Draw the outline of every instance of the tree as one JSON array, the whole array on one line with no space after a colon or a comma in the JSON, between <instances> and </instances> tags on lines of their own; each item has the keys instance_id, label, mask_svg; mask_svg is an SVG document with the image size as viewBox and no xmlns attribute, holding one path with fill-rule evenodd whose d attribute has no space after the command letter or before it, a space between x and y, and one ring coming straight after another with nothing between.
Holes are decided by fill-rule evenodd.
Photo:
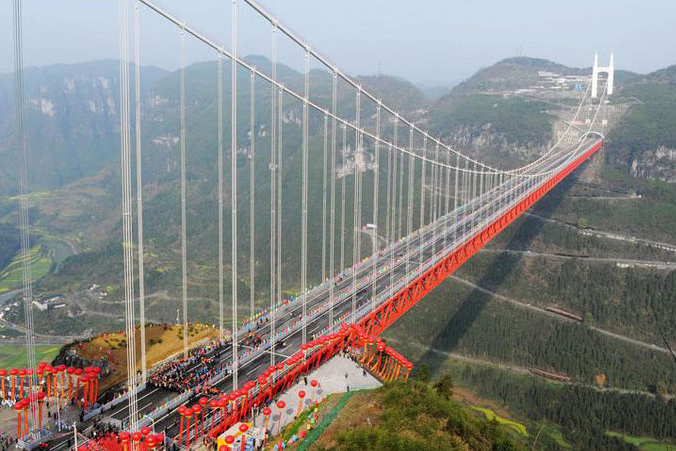
<instances>
[{"instance_id":1,"label":"tree","mask_svg":"<svg viewBox=\"0 0 676 451\"><path fill-rule=\"evenodd\" d=\"M450 374L446 373L434 384L434 388L437 393L441 396L447 400L450 399L453 394L453 383L452 378Z\"/></svg>"},{"instance_id":2,"label":"tree","mask_svg":"<svg viewBox=\"0 0 676 451\"><path fill-rule=\"evenodd\" d=\"M583 321L586 326L592 326L594 321L594 320L593 316L591 312L585 312Z\"/></svg>"},{"instance_id":3,"label":"tree","mask_svg":"<svg viewBox=\"0 0 676 451\"><path fill-rule=\"evenodd\" d=\"M517 448L512 441L511 441L507 439L503 439L496 441L493 445L493 450L496 451L513 451L517 450Z\"/></svg>"},{"instance_id":4,"label":"tree","mask_svg":"<svg viewBox=\"0 0 676 451\"><path fill-rule=\"evenodd\" d=\"M430 379L430 375L429 368L426 364L422 363L419 367L417 378L420 382L427 383L428 383Z\"/></svg>"}]
</instances>

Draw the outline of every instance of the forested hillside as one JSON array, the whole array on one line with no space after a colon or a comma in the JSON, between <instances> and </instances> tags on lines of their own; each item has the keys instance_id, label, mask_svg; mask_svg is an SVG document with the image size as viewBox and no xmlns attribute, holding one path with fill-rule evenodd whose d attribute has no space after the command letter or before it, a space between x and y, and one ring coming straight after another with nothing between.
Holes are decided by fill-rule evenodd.
<instances>
[{"instance_id":1,"label":"forested hillside","mask_svg":"<svg viewBox=\"0 0 676 451\"><path fill-rule=\"evenodd\" d=\"M672 301L676 292L674 232L676 228L676 196L674 156L674 124L673 67L649 75L621 74L618 93L609 103L626 106L628 112L608 134L603 151L554 190L514 224L397 323L387 334L412 356L430 366L433 375L451 371L460 384L470 386L484 396L498 399L514 412L528 418L552 422L563 427L563 437L573 444L573 449L621 449L619 443L609 444L609 436L624 437L641 449L666 449L676 438L673 428L676 390L675 335L671 319L676 316ZM556 307L581 318L579 322L547 310ZM540 371L565 379L556 383L533 373ZM568 449L560 444L549 449Z\"/></svg>"}]
</instances>

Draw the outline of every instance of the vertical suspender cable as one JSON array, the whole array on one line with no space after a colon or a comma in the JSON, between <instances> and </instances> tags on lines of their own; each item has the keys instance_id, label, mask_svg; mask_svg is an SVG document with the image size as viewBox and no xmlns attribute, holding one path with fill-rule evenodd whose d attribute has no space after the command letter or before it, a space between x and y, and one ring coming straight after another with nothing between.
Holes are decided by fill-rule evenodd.
<instances>
[{"instance_id":1,"label":"vertical suspender cable","mask_svg":"<svg viewBox=\"0 0 676 451\"><path fill-rule=\"evenodd\" d=\"M357 231L361 230L362 222L362 203L363 181L363 172L361 168L366 166L365 156L363 150L363 131L358 127L356 148L358 149L358 163L356 166L358 178L357 179L358 196L357 211ZM361 233L357 234L356 260L355 264L361 260ZM361 96L359 92L358 96L359 100Z\"/></svg>"},{"instance_id":2,"label":"vertical suspender cable","mask_svg":"<svg viewBox=\"0 0 676 451\"><path fill-rule=\"evenodd\" d=\"M301 238L301 288L302 316L301 320L302 338L302 343L307 343L307 318L306 314L307 302L306 294L307 290L307 236L308 184L308 125L309 73L309 49L306 49L304 57L304 95L302 125L302 176L301 207L302 211Z\"/></svg>"},{"instance_id":3,"label":"vertical suspender cable","mask_svg":"<svg viewBox=\"0 0 676 451\"><path fill-rule=\"evenodd\" d=\"M136 386L136 368L134 306L133 246L132 223L131 186L131 162L129 94L129 4L128 0L120 0L120 33L119 37L120 51L120 115L121 149L122 201L123 231L123 244L125 300L125 320L127 344L127 386L129 394L129 427L135 431L138 417Z\"/></svg>"},{"instance_id":4,"label":"vertical suspender cable","mask_svg":"<svg viewBox=\"0 0 676 451\"><path fill-rule=\"evenodd\" d=\"M251 69L250 76L250 130L249 181L249 254L249 284L250 306L250 319L253 320L255 313L255 143L256 139L255 120L255 71Z\"/></svg>"},{"instance_id":5,"label":"vertical suspender cable","mask_svg":"<svg viewBox=\"0 0 676 451\"><path fill-rule=\"evenodd\" d=\"M461 235L460 237L461 241L464 241L464 237L468 228L467 220L468 208L468 204L470 197L470 193L469 191L471 174L469 170L469 159L465 159L465 170L462 174L463 182L463 187L462 192L464 201L462 206L463 210Z\"/></svg>"},{"instance_id":6,"label":"vertical suspender cable","mask_svg":"<svg viewBox=\"0 0 676 451\"><path fill-rule=\"evenodd\" d=\"M398 146L398 130L399 118L397 114L395 118L393 142L393 146L394 152L393 156L392 179L392 193L391 200L392 204L391 209L391 227L390 229L393 243L397 241L397 231L396 227L397 221L397 187L398 161L399 157L397 148Z\"/></svg>"},{"instance_id":7,"label":"vertical suspender cable","mask_svg":"<svg viewBox=\"0 0 676 451\"><path fill-rule=\"evenodd\" d=\"M356 265L359 261L360 247L360 220L359 216L361 199L360 192L360 167L359 169L361 155L360 138L360 121L361 99L361 87L359 87L356 96L355 123L354 160L354 181L353 204L353 232L352 271L352 301L351 322L356 324L357 280Z\"/></svg>"},{"instance_id":8,"label":"vertical suspender cable","mask_svg":"<svg viewBox=\"0 0 676 451\"><path fill-rule=\"evenodd\" d=\"M421 185L420 220L420 225L421 231L426 224L425 217L425 207L426 197L425 190L426 174L426 170L427 162L426 164L427 154L427 149L425 145L422 150L423 150L421 181Z\"/></svg>"},{"instance_id":9,"label":"vertical suspender cable","mask_svg":"<svg viewBox=\"0 0 676 451\"><path fill-rule=\"evenodd\" d=\"M413 212L414 190L413 184L414 180L415 152L414 147L414 131L412 126L409 131L409 146L410 152L408 162L408 172L407 195L407 230L406 232L409 237L407 241L406 271L408 275L410 260L411 256L408 250L411 242L410 236L413 232ZM420 257L418 264L422 263L422 259ZM421 256L422 258L422 246L420 246L421 252Z\"/></svg>"},{"instance_id":10,"label":"vertical suspender cable","mask_svg":"<svg viewBox=\"0 0 676 451\"><path fill-rule=\"evenodd\" d=\"M374 310L376 306L377 288L377 273L379 249L378 241L379 225L379 189L380 151L381 113L382 102L379 100L377 105L376 114L376 139L374 143L374 151L375 157L373 191L373 213L372 258L372 279L371 310Z\"/></svg>"},{"instance_id":11,"label":"vertical suspender cable","mask_svg":"<svg viewBox=\"0 0 676 451\"><path fill-rule=\"evenodd\" d=\"M477 196L481 201L477 203L477 207L479 210L477 216L477 222L480 227L481 225L484 214L483 203L485 203L485 199L481 200L485 185L484 181L485 177L485 174L478 174L479 179L478 183L479 185L478 189Z\"/></svg>"},{"instance_id":12,"label":"vertical suspender cable","mask_svg":"<svg viewBox=\"0 0 676 451\"><path fill-rule=\"evenodd\" d=\"M180 136L180 173L181 195L181 245L182 267L182 291L183 323L183 338L184 350L183 348L184 359L188 359L188 338L189 334L188 327L187 284L187 254L186 231L186 171L185 162L186 158L185 127L185 31L182 27L180 31Z\"/></svg>"},{"instance_id":13,"label":"vertical suspender cable","mask_svg":"<svg viewBox=\"0 0 676 451\"><path fill-rule=\"evenodd\" d=\"M271 33L271 77L273 82L271 85L271 107L270 160L270 275L270 304L269 308L270 320L270 361L271 365L275 365L275 329L276 313L275 309L276 291L276 215L276 183L277 173L276 150L276 98L277 100L275 81L276 83L276 45L277 47L276 34L277 29L274 24Z\"/></svg>"},{"instance_id":14,"label":"vertical suspender cable","mask_svg":"<svg viewBox=\"0 0 676 451\"><path fill-rule=\"evenodd\" d=\"M457 245L458 216L459 187L459 180L460 156L456 154L456 167L454 177L454 192L453 196L454 198L453 203L454 205L453 209L454 213L453 218L453 246L456 247Z\"/></svg>"},{"instance_id":15,"label":"vertical suspender cable","mask_svg":"<svg viewBox=\"0 0 676 451\"><path fill-rule=\"evenodd\" d=\"M277 303L280 307L282 303L282 231L283 208L282 210L283 200L283 97L284 91L282 87L278 89L277 112L277 118L278 122L277 127L277 148L278 152L277 159L278 166L277 185L277 237Z\"/></svg>"},{"instance_id":16,"label":"vertical suspender cable","mask_svg":"<svg viewBox=\"0 0 676 451\"><path fill-rule=\"evenodd\" d=\"M448 244L448 220L450 216L450 204L451 182L451 171L450 166L452 162L450 152L443 152L446 156L446 185L445 196L444 219L444 235L443 248L446 249ZM436 146L439 147L439 143L437 140Z\"/></svg>"},{"instance_id":17,"label":"vertical suspender cable","mask_svg":"<svg viewBox=\"0 0 676 451\"><path fill-rule=\"evenodd\" d=\"M425 192L426 188L426 175L427 143L427 135L425 135L422 151L423 157L421 161L422 165L421 176L421 186L420 193L421 199L420 204L420 230L422 231L426 223L425 218L425 206L426 196ZM420 269L423 261L423 256L422 235L419 243L418 264ZM411 133L410 144L411 152L414 152L413 145L413 130L411 127ZM434 189L434 185L432 183L432 189ZM408 272L408 264L407 266L407 274ZM410 185L408 189L411 189ZM412 213L411 215L411 221L412 219Z\"/></svg>"},{"instance_id":18,"label":"vertical suspender cable","mask_svg":"<svg viewBox=\"0 0 676 451\"><path fill-rule=\"evenodd\" d=\"M336 178L336 145L337 123L336 119L337 107L337 74L334 70L332 81L332 103L331 107L332 117L331 138L330 197L330 240L329 247L329 278L335 277L335 230L336 214L335 210L336 198L336 188L335 184ZM329 327L332 331L333 323L333 299L335 282L331 279L329 290Z\"/></svg>"},{"instance_id":19,"label":"vertical suspender cable","mask_svg":"<svg viewBox=\"0 0 676 451\"><path fill-rule=\"evenodd\" d=\"M392 154L392 183L391 187L392 193L390 197L391 199L391 224L390 226L391 242L397 242L396 225L397 183L397 177L398 155L395 149L398 147L398 134L399 116L397 112L395 115L393 142L390 154ZM390 257L391 262L390 267L390 293L393 294L394 286L394 272L393 270L396 264L396 256L395 252L391 252Z\"/></svg>"},{"instance_id":20,"label":"vertical suspender cable","mask_svg":"<svg viewBox=\"0 0 676 451\"><path fill-rule=\"evenodd\" d=\"M237 184L237 71L237 0L232 0L232 14L231 18L232 22L231 30L233 59L231 61L231 219L231 243L232 249L231 253L232 265L231 273L232 295L232 332L233 336L232 347L232 361L233 387L235 390L238 386L238 303L237 231L237 209L238 205Z\"/></svg>"},{"instance_id":21,"label":"vertical suspender cable","mask_svg":"<svg viewBox=\"0 0 676 451\"><path fill-rule=\"evenodd\" d=\"M391 242L390 229L391 201L392 173L392 159L393 151L391 143L388 145L387 162L387 170L386 193L386 203L385 208L386 212L385 223L385 238L387 247Z\"/></svg>"},{"instance_id":22,"label":"vertical suspender cable","mask_svg":"<svg viewBox=\"0 0 676 451\"><path fill-rule=\"evenodd\" d=\"M135 43L135 132L136 154L136 176L137 208L137 230L138 252L140 327L141 363L141 383L145 385L147 374L146 350L145 327L145 297L144 274L144 248L143 225L143 206L142 161L141 130L141 100L140 77L140 14L138 1L136 1L134 7L135 33L134 31Z\"/></svg>"},{"instance_id":23,"label":"vertical suspender cable","mask_svg":"<svg viewBox=\"0 0 676 451\"><path fill-rule=\"evenodd\" d=\"M435 164L433 167L434 170L433 175L433 191L434 207L431 222L436 222L439 212L440 208L439 204L441 196L442 191L440 191L441 183L441 175L440 171L441 169L439 165ZM439 156L439 147L438 142L435 148L435 161L440 163ZM425 147L427 147L427 135L425 135Z\"/></svg>"},{"instance_id":24,"label":"vertical suspender cable","mask_svg":"<svg viewBox=\"0 0 676 451\"><path fill-rule=\"evenodd\" d=\"M475 161L473 165L472 177L472 181L471 196L470 200L473 202L471 224L471 228L473 232L476 222L477 215L475 214L477 205L474 201L477 197L477 181L478 175L477 164Z\"/></svg>"},{"instance_id":25,"label":"vertical suspender cable","mask_svg":"<svg viewBox=\"0 0 676 451\"><path fill-rule=\"evenodd\" d=\"M436 223L439 211L439 204L442 192L441 183L441 167L436 163L433 167L433 181L432 185L433 189L432 193L433 205L434 205L432 213L431 223ZM435 226L433 235L434 239L432 247L432 254L436 256L436 247L438 231L438 228ZM435 150L435 162L439 163L439 147L437 143ZM427 143L428 137L426 133L425 138L424 147L427 148Z\"/></svg>"},{"instance_id":26,"label":"vertical suspender cable","mask_svg":"<svg viewBox=\"0 0 676 451\"><path fill-rule=\"evenodd\" d=\"M347 129L346 125L341 123L342 131L342 161L341 194L341 232L340 255L340 271L343 272L345 268L345 228L346 188L345 184L346 174L346 163Z\"/></svg>"},{"instance_id":27,"label":"vertical suspender cable","mask_svg":"<svg viewBox=\"0 0 676 451\"><path fill-rule=\"evenodd\" d=\"M35 343L32 304L33 297L30 255L30 226L28 213L27 142L25 131L25 92L23 72L22 15L21 0L13 0L14 60L15 90L15 100L16 142L19 158L19 183L20 201L19 222L21 245L22 282L22 292L25 321L26 357L27 367L35 372L36 366ZM31 409L31 424L33 432L37 429L35 409ZM36 388L38 384L29 384L30 389Z\"/></svg>"},{"instance_id":28,"label":"vertical suspender cable","mask_svg":"<svg viewBox=\"0 0 676 451\"><path fill-rule=\"evenodd\" d=\"M327 176L328 154L328 116L325 111L323 118L323 161L322 184L322 261L321 278L322 284L326 279L326 253L327 229L326 231L327 223Z\"/></svg>"},{"instance_id":29,"label":"vertical suspender cable","mask_svg":"<svg viewBox=\"0 0 676 451\"><path fill-rule=\"evenodd\" d=\"M225 336L224 321L224 278L223 274L224 268L224 260L223 213L223 203L224 185L223 174L224 170L223 163L223 56L220 52L218 56L217 67L218 71L217 78L217 115L218 145L217 149L218 183L218 279L219 321L219 335L222 340Z\"/></svg>"},{"instance_id":30,"label":"vertical suspender cable","mask_svg":"<svg viewBox=\"0 0 676 451\"><path fill-rule=\"evenodd\" d=\"M403 212L404 171L404 152L400 152L399 159L399 166L398 171L399 175L398 188L398 205L397 209L399 213L397 224L397 238L400 239L402 238L403 229L402 229L404 213Z\"/></svg>"}]
</instances>

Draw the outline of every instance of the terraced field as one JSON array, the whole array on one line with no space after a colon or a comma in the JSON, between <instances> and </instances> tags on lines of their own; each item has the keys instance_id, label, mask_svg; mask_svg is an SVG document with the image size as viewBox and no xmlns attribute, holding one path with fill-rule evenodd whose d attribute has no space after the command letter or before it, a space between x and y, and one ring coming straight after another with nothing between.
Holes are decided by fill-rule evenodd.
<instances>
[{"instance_id":1,"label":"terraced field","mask_svg":"<svg viewBox=\"0 0 676 451\"><path fill-rule=\"evenodd\" d=\"M20 253L17 253L9 264L0 275L0 294L21 287L22 283L22 271ZM47 249L40 245L35 245L30 251L32 281L37 281L48 273L52 264L52 260Z\"/></svg>"}]
</instances>

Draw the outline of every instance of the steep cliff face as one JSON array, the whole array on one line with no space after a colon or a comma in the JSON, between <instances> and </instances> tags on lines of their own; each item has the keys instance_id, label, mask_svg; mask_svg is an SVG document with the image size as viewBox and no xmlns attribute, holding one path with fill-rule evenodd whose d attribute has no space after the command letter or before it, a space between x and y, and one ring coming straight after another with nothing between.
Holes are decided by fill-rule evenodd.
<instances>
[{"instance_id":1,"label":"steep cliff face","mask_svg":"<svg viewBox=\"0 0 676 451\"><path fill-rule=\"evenodd\" d=\"M639 177L676 184L676 66L670 66L647 75L634 77L621 86L618 95L632 103L628 113L609 137L617 152L614 158L626 166L626 173L632 177Z\"/></svg>"},{"instance_id":2,"label":"steep cliff face","mask_svg":"<svg viewBox=\"0 0 676 451\"><path fill-rule=\"evenodd\" d=\"M670 183L676 183L676 150L662 145L655 149L650 149L646 150L636 157L631 162L630 175L633 177L643 177L655 180L659 180Z\"/></svg>"},{"instance_id":3,"label":"steep cliff face","mask_svg":"<svg viewBox=\"0 0 676 451\"><path fill-rule=\"evenodd\" d=\"M55 188L95 173L119 158L119 123L117 119L119 95L117 61L96 61L87 63L67 65L60 64L39 68L30 68L25 71L26 101L26 133L28 144L29 185L33 191ZM18 185L16 174L18 155L16 151L13 74L2 74L0 78L0 194L8 194L16 192ZM151 84L166 72L150 67L142 70L143 86Z\"/></svg>"}]
</instances>

